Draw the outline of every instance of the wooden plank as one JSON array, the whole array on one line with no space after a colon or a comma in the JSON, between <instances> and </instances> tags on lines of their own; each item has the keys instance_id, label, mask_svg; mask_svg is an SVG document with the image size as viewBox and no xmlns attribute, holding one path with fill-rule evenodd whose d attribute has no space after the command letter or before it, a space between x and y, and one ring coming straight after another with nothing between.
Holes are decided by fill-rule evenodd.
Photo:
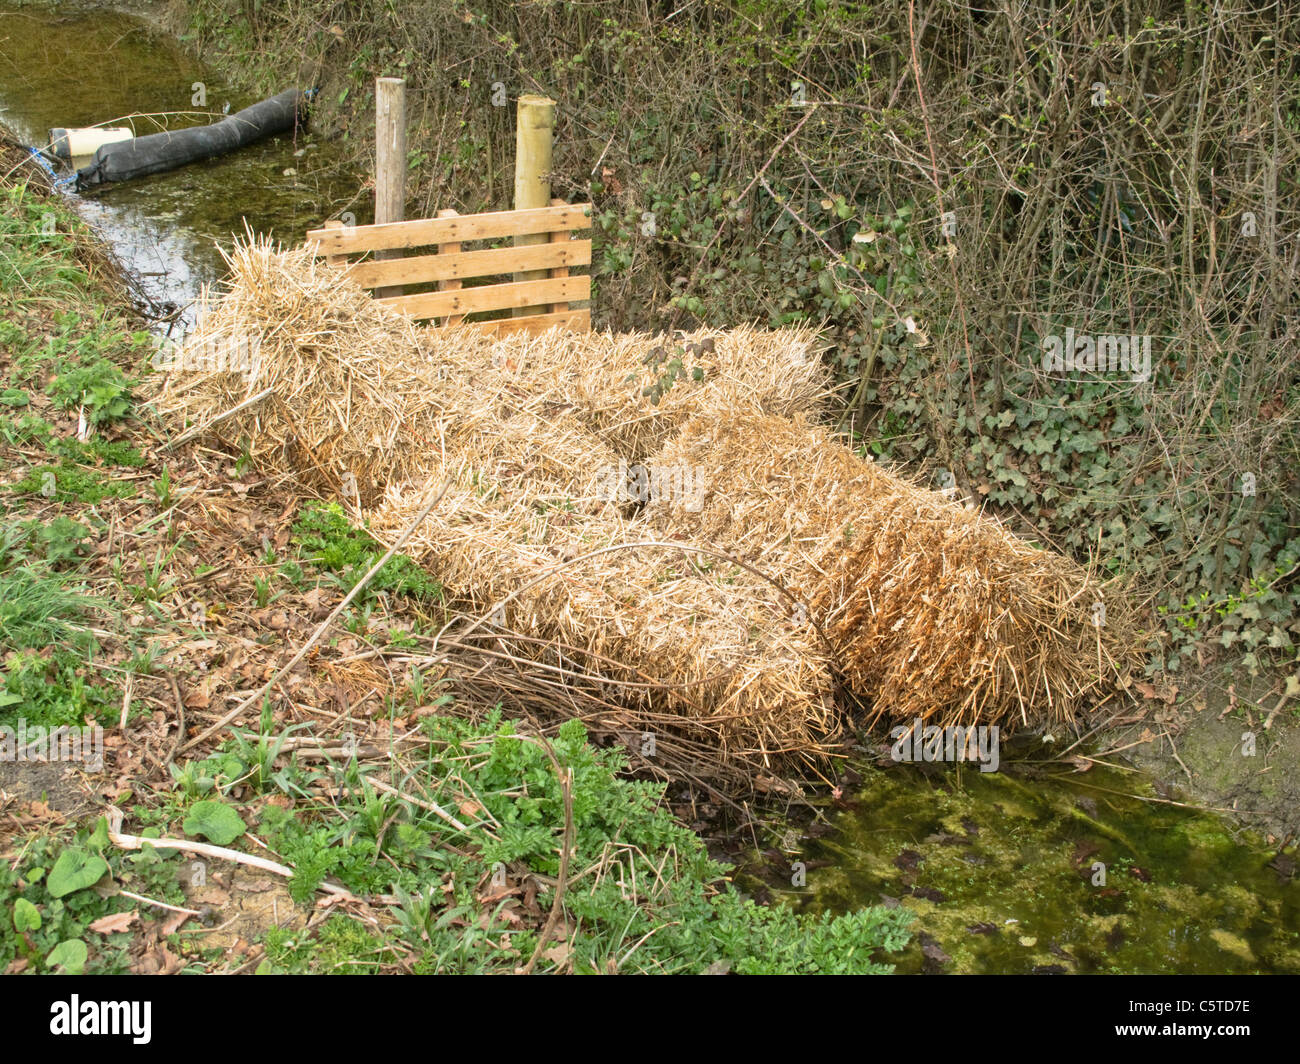
<instances>
[{"instance_id":1,"label":"wooden plank","mask_svg":"<svg viewBox=\"0 0 1300 1064\"><path fill-rule=\"evenodd\" d=\"M326 260L330 265L343 266L347 266L347 258L343 255L327 255ZM342 221L338 220L328 220L324 223L325 229L341 229L343 225Z\"/></svg>"},{"instance_id":2,"label":"wooden plank","mask_svg":"<svg viewBox=\"0 0 1300 1064\"><path fill-rule=\"evenodd\" d=\"M591 229L591 203L528 210L492 212L474 215L415 220L377 225L351 227L346 233L335 229L320 229L307 232L307 241L316 243L320 254L347 254L369 251L407 248L483 239L497 239L523 234Z\"/></svg>"},{"instance_id":3,"label":"wooden plank","mask_svg":"<svg viewBox=\"0 0 1300 1064\"><path fill-rule=\"evenodd\" d=\"M433 257L435 262L458 255L461 251L461 244L453 242L439 245L437 255ZM455 291L462 289L462 282L457 279L440 279L438 285L439 291ZM464 321L464 314L446 316L440 324L444 326L459 324ZM459 213L449 208L439 212L438 217L455 217Z\"/></svg>"},{"instance_id":4,"label":"wooden plank","mask_svg":"<svg viewBox=\"0 0 1300 1064\"><path fill-rule=\"evenodd\" d=\"M520 248L510 247L473 251L424 255L384 262L369 261L353 264L350 268L352 278L363 287L372 288L388 284L411 284L458 281L500 274L512 274L520 269L548 269L589 265L591 261L591 240L567 240L568 233L558 235L559 242ZM442 244L440 250L460 246L455 244Z\"/></svg>"},{"instance_id":5,"label":"wooden plank","mask_svg":"<svg viewBox=\"0 0 1300 1064\"><path fill-rule=\"evenodd\" d=\"M582 309L556 313L551 313L518 318L506 318L490 321L469 323L470 326L499 337L520 332L540 333L558 324L574 332L590 332L590 309Z\"/></svg>"},{"instance_id":6,"label":"wooden plank","mask_svg":"<svg viewBox=\"0 0 1300 1064\"><path fill-rule=\"evenodd\" d=\"M395 310L417 318L430 318L448 315L510 309L521 306L546 305L559 301L585 300L590 297L590 277L585 274L567 278L489 285L455 291L435 292L378 300Z\"/></svg>"},{"instance_id":7,"label":"wooden plank","mask_svg":"<svg viewBox=\"0 0 1300 1064\"><path fill-rule=\"evenodd\" d=\"M548 242L553 246L562 246L572 241L572 232L562 232L560 233L552 233ZM568 266L559 266L551 270L550 277L555 278L566 278L570 276ZM570 310L567 302L553 303L548 309L552 313L560 313ZM565 202L559 199L551 199L551 206L558 206Z\"/></svg>"}]
</instances>

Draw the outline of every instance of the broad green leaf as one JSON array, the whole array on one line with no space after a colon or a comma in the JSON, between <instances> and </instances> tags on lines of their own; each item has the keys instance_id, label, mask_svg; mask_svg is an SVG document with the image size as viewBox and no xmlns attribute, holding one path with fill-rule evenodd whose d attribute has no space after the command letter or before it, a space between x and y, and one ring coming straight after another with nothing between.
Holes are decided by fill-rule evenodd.
<instances>
[{"instance_id":1,"label":"broad green leaf","mask_svg":"<svg viewBox=\"0 0 1300 1064\"><path fill-rule=\"evenodd\" d=\"M217 845L226 846L243 834L247 826L237 813L230 807L215 801L199 801L193 806L183 825L185 832L190 835L202 835Z\"/></svg>"},{"instance_id":2,"label":"broad green leaf","mask_svg":"<svg viewBox=\"0 0 1300 1064\"><path fill-rule=\"evenodd\" d=\"M49 874L47 888L52 897L59 898L94 885L109 869L103 857L78 848L63 850Z\"/></svg>"},{"instance_id":3,"label":"broad green leaf","mask_svg":"<svg viewBox=\"0 0 1300 1064\"><path fill-rule=\"evenodd\" d=\"M46 957L46 962L49 967L61 967L66 974L78 975L83 973L88 953L85 943L79 940L65 940L55 947Z\"/></svg>"},{"instance_id":4,"label":"broad green leaf","mask_svg":"<svg viewBox=\"0 0 1300 1064\"><path fill-rule=\"evenodd\" d=\"M13 917L15 930L19 932L30 930L38 930L42 923L40 913L36 906L24 898L19 898L14 902Z\"/></svg>"}]
</instances>

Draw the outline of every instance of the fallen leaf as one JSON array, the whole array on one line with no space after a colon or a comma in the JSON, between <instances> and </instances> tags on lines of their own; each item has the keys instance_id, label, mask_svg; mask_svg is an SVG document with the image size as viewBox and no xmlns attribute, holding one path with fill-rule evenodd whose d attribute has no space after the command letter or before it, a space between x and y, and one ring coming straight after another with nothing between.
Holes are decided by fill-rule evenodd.
<instances>
[{"instance_id":1,"label":"fallen leaf","mask_svg":"<svg viewBox=\"0 0 1300 1064\"><path fill-rule=\"evenodd\" d=\"M138 918L138 913L135 910L109 915L92 922L89 926L89 930L102 934L107 934L126 931Z\"/></svg>"},{"instance_id":2,"label":"fallen leaf","mask_svg":"<svg viewBox=\"0 0 1300 1064\"><path fill-rule=\"evenodd\" d=\"M568 963L573 953L571 946L566 942L562 942L555 945L544 951L542 955L546 959L551 961L558 967L562 967Z\"/></svg>"}]
</instances>

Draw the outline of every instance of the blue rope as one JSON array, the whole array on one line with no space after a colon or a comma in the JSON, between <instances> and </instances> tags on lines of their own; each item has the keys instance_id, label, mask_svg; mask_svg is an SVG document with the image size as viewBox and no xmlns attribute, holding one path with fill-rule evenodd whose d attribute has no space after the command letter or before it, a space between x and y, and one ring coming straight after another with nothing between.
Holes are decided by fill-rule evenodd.
<instances>
[{"instance_id":1,"label":"blue rope","mask_svg":"<svg viewBox=\"0 0 1300 1064\"><path fill-rule=\"evenodd\" d=\"M60 177L57 172L45 157L43 153L34 148L29 148L30 154L48 174L56 188L68 187L75 183L77 175L75 171L68 176Z\"/></svg>"}]
</instances>

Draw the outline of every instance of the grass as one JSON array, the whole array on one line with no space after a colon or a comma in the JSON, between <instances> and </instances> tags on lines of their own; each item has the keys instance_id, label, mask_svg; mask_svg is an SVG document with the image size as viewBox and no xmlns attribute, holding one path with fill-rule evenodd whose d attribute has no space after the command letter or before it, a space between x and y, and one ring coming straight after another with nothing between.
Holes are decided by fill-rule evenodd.
<instances>
[{"instance_id":1,"label":"grass","mask_svg":"<svg viewBox=\"0 0 1300 1064\"><path fill-rule=\"evenodd\" d=\"M104 608L96 599L65 587L63 578L43 566L22 565L0 574L0 650L19 650L45 647L55 644L85 644L91 637L77 622L92 608Z\"/></svg>"},{"instance_id":2,"label":"grass","mask_svg":"<svg viewBox=\"0 0 1300 1064\"><path fill-rule=\"evenodd\" d=\"M470 829L459 833L421 805L372 788L355 762L309 771L290 761L280 772L268 772L250 738L236 751L198 765L196 795L231 790L242 783L283 798L240 807L241 820L258 819L258 835L296 870L288 890L297 903L307 905L326 876L361 894L389 894L397 900L379 929L334 925L312 934L271 930L263 971L317 972L382 966L423 973L509 973L527 962L537 948L539 927L553 899L565 813L563 790L547 753L495 713L477 724L446 716L425 719L431 754L408 774L402 790L420 802L457 810ZM872 907L843 917L813 917L748 902L725 881L725 868L710 859L701 840L666 810L662 786L621 778L622 755L591 746L580 723L569 721L553 743L558 763L571 772L574 852L563 901L573 933L543 952L537 970L588 973L700 973L711 967L742 973L886 972L890 969L884 954L907 943L908 912ZM325 786L344 797L329 811L302 797Z\"/></svg>"},{"instance_id":3,"label":"grass","mask_svg":"<svg viewBox=\"0 0 1300 1064\"><path fill-rule=\"evenodd\" d=\"M61 502L96 504L107 498L127 498L136 494L137 488L129 482L117 481L94 469L89 469L66 459L56 465L44 464L31 468L23 478L9 486L9 490L20 495L39 495Z\"/></svg>"}]
</instances>

